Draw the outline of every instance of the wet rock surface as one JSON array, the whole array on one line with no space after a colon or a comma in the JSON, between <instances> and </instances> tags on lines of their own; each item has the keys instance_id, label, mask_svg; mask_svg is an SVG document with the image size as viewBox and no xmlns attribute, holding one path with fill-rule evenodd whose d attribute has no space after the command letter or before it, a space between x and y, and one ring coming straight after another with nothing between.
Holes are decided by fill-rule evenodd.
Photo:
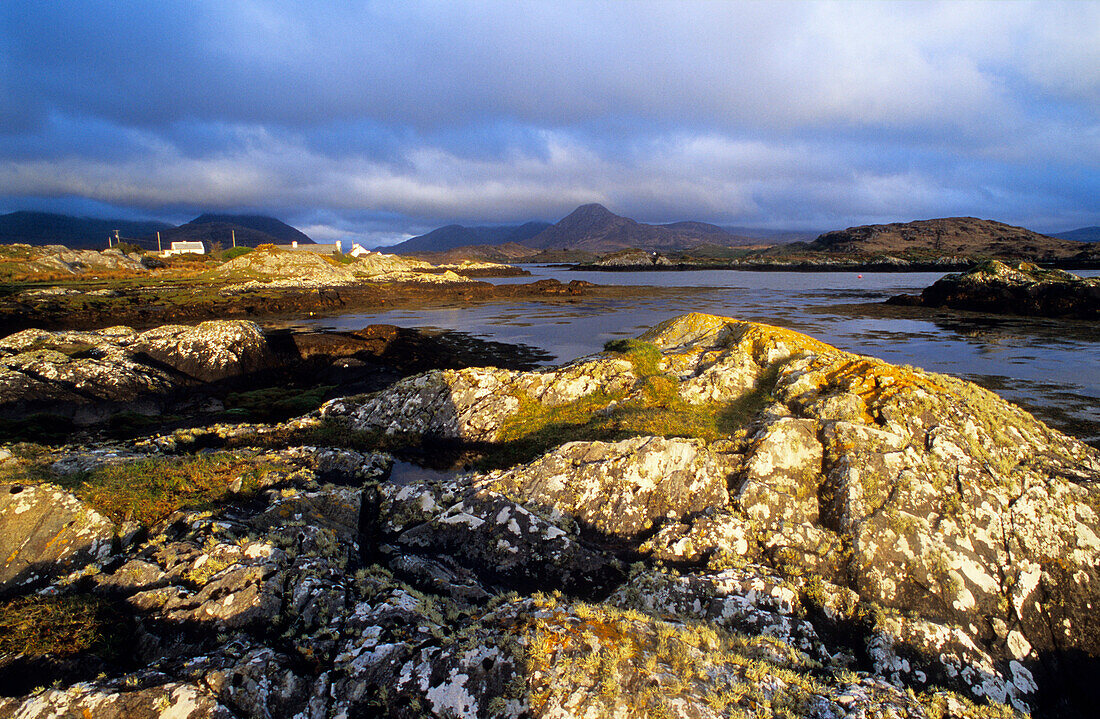
<instances>
[{"instance_id":1,"label":"wet rock surface","mask_svg":"<svg viewBox=\"0 0 1100 719\"><path fill-rule=\"evenodd\" d=\"M28 584L7 580L8 594L58 601L67 597L107 598L127 615L140 670L100 649L95 670L6 649L0 663L15 678L53 661L57 686L10 680L0 713L35 718L102 710L105 716L391 717L744 716L872 717L1087 716L1095 704L1100 628L1093 608L1100 599L1100 453L970 383L847 353L791 331L723 318L690 314L656 327L631 346L542 371L458 369L427 372L372 394L341 398L282 426L208 427L200 444L191 431L97 448L96 461L87 448L10 446L2 467L10 483L50 493L59 468L111 466L142 461L189 462L216 438L235 447L232 456L255 467L256 477L211 504L185 507L104 551L88 552ZM435 476L389 479L390 458L376 449L444 440L494 461ZM596 439L584 433L609 418L619 433L640 415L651 429L694 409L729 420L693 437L647 434ZM354 447L262 447L266 439L295 433L354 438ZM534 441L546 444L534 458L502 463L511 443ZM33 523L11 524L16 543L44 544ZM109 536L126 534L106 519Z\"/></svg>"},{"instance_id":2,"label":"wet rock surface","mask_svg":"<svg viewBox=\"0 0 1100 719\"><path fill-rule=\"evenodd\" d=\"M1083 277L1062 270L1041 268L1028 262L1009 263L992 260L981 264L964 273L947 275L923 291L920 296L902 295L889 299L889 303L934 307L944 307L1002 314L1090 319L1100 318L1100 279Z\"/></svg>"}]
</instances>

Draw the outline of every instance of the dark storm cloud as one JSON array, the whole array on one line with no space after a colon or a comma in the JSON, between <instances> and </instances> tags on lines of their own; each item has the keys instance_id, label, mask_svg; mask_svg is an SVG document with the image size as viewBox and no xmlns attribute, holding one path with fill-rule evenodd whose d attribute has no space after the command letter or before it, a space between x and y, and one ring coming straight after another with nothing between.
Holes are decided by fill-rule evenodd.
<instances>
[{"instance_id":1,"label":"dark storm cloud","mask_svg":"<svg viewBox=\"0 0 1100 719\"><path fill-rule=\"evenodd\" d=\"M73 198L174 216L195 209L261 209L301 220L322 234L343 232L392 239L450 221L477 222L556 219L582 202L595 201L647 221L699 220L830 227L852 223L971 213L1026 224L1100 222L1092 205L1100 164L1100 9L1090 4L667 3L47 2L13 1L0 8L0 201L9 209Z\"/></svg>"}]
</instances>

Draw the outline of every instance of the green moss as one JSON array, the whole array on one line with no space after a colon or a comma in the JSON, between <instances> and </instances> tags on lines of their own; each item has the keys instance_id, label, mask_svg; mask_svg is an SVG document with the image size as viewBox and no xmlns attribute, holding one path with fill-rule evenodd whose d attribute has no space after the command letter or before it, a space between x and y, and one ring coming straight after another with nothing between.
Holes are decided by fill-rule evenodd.
<instances>
[{"instance_id":1,"label":"green moss","mask_svg":"<svg viewBox=\"0 0 1100 719\"><path fill-rule=\"evenodd\" d=\"M274 469L274 465L224 453L181 457L158 457L121 464L103 466L90 472L57 478L56 483L68 489L116 522L131 520L147 526L163 520L179 509L207 509L221 503L233 492L247 493L256 489L263 474Z\"/></svg>"},{"instance_id":2,"label":"green moss","mask_svg":"<svg viewBox=\"0 0 1100 719\"><path fill-rule=\"evenodd\" d=\"M237 247L229 248L220 253L220 258L224 261L228 261L252 252L253 248L249 247L239 246Z\"/></svg>"}]
</instances>

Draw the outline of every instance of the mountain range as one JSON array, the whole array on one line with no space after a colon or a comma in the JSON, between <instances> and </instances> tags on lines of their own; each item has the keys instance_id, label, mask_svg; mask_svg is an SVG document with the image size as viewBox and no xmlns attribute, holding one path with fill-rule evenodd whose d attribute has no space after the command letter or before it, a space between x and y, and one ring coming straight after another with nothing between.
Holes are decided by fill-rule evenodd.
<instances>
[{"instance_id":1,"label":"mountain range","mask_svg":"<svg viewBox=\"0 0 1100 719\"><path fill-rule=\"evenodd\" d=\"M161 233L162 243L166 248L170 242L183 241L203 241L209 249L212 243L219 243L223 249L231 246L235 234L236 246L254 247L264 244L290 244L295 241L301 244L316 244L305 233L272 217L253 215L232 215L205 214L187 223Z\"/></svg>"},{"instance_id":2,"label":"mountain range","mask_svg":"<svg viewBox=\"0 0 1100 719\"><path fill-rule=\"evenodd\" d=\"M160 231L162 247L168 247L172 241L203 241L209 248L210 242L218 242L224 247L230 247L234 232L238 246L256 246L262 244L290 244L293 240L303 244L314 244L313 240L300 231L274 218L256 215L230 215L204 214L179 227L164 222L85 218L51 213L19 211L0 216L0 244L23 243L33 245L59 244L78 249L104 249L117 230L120 237L148 249L156 249L155 234Z\"/></svg>"},{"instance_id":3,"label":"mountain range","mask_svg":"<svg viewBox=\"0 0 1100 719\"><path fill-rule=\"evenodd\" d=\"M809 242L791 239L808 239L806 233L725 227L699 222L679 222L652 226L618 215L595 203L582 205L557 223L531 222L520 225L466 227L451 224L393 246L378 248L391 253L444 254L453 259L466 256L505 261L572 253L600 255L627 249L663 252L684 251L707 257L775 245L764 254L845 253L869 256L887 254L953 255L1030 258L1090 258L1100 254L1100 227L1086 227L1049 236L991 220L963 217L853 227L824 233ZM161 222L82 218L49 213L20 211L0 216L0 243L62 244L75 248L103 248L114 231L148 249L156 248L155 233L160 231L162 247L174 241L197 241L229 247L235 233L237 245L315 243L305 233L272 217L259 215L205 214L177 227Z\"/></svg>"},{"instance_id":4,"label":"mountain range","mask_svg":"<svg viewBox=\"0 0 1100 719\"><path fill-rule=\"evenodd\" d=\"M34 245L58 244L77 249L105 249L108 242L107 238L114 235L117 229L122 237L141 237L152 236L158 231L165 231L173 228L171 224L153 221L135 221L87 218L42 212L18 211L0 216L0 244L20 243Z\"/></svg>"},{"instance_id":5,"label":"mountain range","mask_svg":"<svg viewBox=\"0 0 1100 719\"><path fill-rule=\"evenodd\" d=\"M681 250L704 246L739 247L761 244L760 238L736 235L719 226L700 222L681 222L659 225L644 224L615 214L599 204L593 203L581 206L555 224L531 222L519 226L479 227L447 226L383 249L387 252L400 253L437 252L470 246L491 246L514 243L538 250L562 250L604 253L632 248L653 251Z\"/></svg>"}]
</instances>

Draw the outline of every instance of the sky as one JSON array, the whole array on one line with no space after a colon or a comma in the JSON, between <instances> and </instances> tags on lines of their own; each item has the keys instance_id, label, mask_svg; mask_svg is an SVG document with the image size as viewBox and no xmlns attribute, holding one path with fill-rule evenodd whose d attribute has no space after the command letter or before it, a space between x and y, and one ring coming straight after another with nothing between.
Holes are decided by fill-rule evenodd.
<instances>
[{"instance_id":1,"label":"sky","mask_svg":"<svg viewBox=\"0 0 1100 719\"><path fill-rule=\"evenodd\" d=\"M559 220L580 204L595 202L642 222L705 221L725 225L823 231L861 224L971 215L1052 232L1100 223L1100 2L607 2L271 0L5 0L0 5L0 212L39 210L95 217L185 222L202 212L271 213L321 241L346 240L386 245L449 223L472 225Z\"/></svg>"}]
</instances>

